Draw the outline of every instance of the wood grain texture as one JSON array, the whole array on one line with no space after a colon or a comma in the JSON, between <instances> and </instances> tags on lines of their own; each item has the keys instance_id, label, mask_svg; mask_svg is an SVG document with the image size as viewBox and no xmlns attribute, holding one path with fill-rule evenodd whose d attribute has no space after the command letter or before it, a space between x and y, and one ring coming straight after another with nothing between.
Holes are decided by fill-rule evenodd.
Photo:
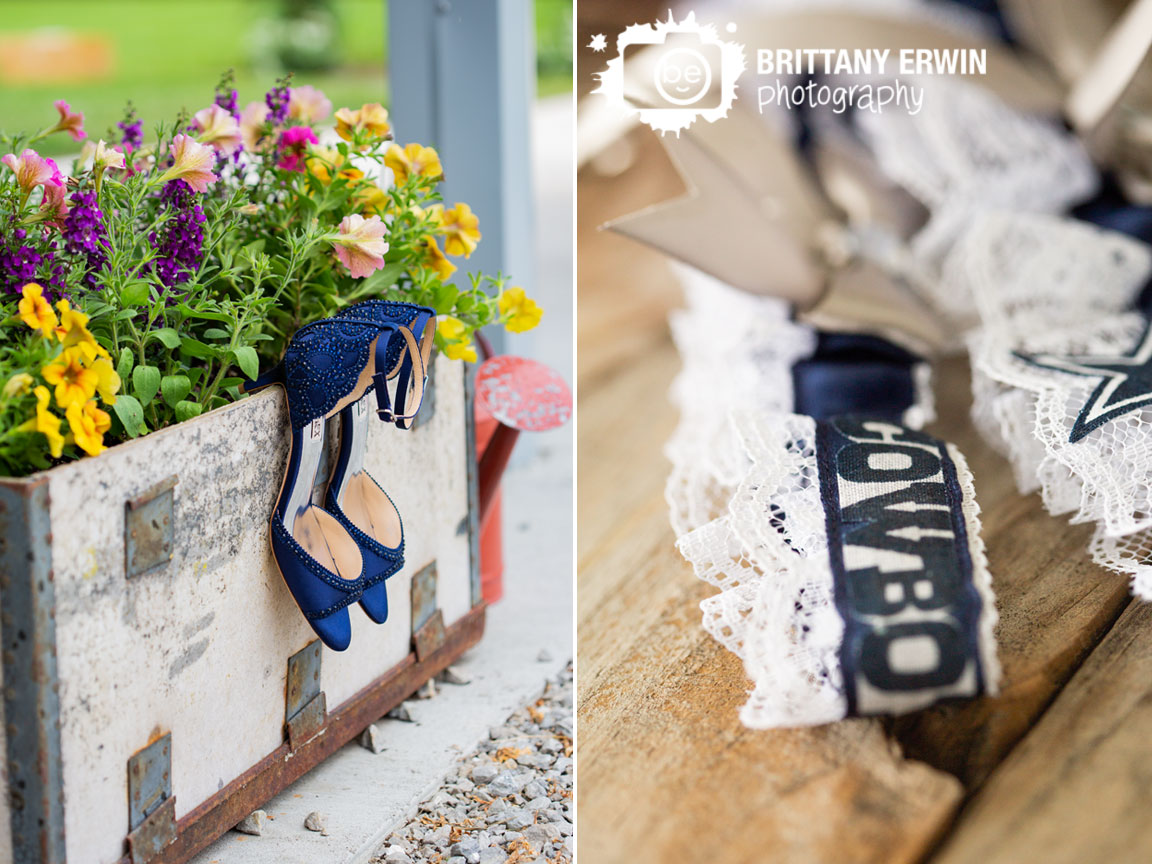
<instances>
[{"instance_id":1,"label":"wood grain texture","mask_svg":"<svg viewBox=\"0 0 1152 864\"><path fill-rule=\"evenodd\" d=\"M934 864L1006 864L1023 861L1043 861L1047 864L1152 862L1152 823L1148 812L1149 788L1152 783L1152 604L1132 603L1027 737L990 779L938 856Z\"/></svg>"}]
</instances>

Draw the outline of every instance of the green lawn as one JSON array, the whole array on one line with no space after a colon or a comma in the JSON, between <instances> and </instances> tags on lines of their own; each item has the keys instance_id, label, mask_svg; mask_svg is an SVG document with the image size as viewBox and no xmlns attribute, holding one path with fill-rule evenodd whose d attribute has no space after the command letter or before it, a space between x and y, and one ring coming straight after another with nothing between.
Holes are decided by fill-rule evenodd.
<instances>
[{"instance_id":1,"label":"green lawn","mask_svg":"<svg viewBox=\"0 0 1152 864\"><path fill-rule=\"evenodd\" d=\"M220 72L234 67L242 104L260 98L283 69L269 45L279 3L269 0L41 0L28 3L6 3L0 22L0 35L57 27L105 37L116 63L109 78L47 85L19 86L0 84L0 128L10 131L38 129L56 118L51 102L63 97L86 115L86 128L91 136L103 136L121 118L125 102L131 99L146 124L169 119L182 108L193 111L208 104ZM297 72L296 82L317 85L337 106L387 100L386 56L387 20L382 0L331 0L341 25L336 67L326 72ZM570 90L571 3L566 0L535 0L539 64L538 93L548 95ZM44 152L58 154L75 150L68 139L55 136L41 143Z\"/></svg>"}]
</instances>

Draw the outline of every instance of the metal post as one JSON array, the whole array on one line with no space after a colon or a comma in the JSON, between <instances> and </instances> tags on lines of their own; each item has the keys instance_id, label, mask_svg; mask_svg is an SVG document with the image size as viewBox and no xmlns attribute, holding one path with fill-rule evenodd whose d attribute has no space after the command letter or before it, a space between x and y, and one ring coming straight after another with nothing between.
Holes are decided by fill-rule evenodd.
<instances>
[{"instance_id":1,"label":"metal post","mask_svg":"<svg viewBox=\"0 0 1152 864\"><path fill-rule=\"evenodd\" d=\"M533 11L531 0L393 0L388 4L391 113L399 143L417 141L437 147L447 169L442 191L447 205L465 200L480 217L483 239L476 252L460 265L456 285L467 285L465 271L502 272L528 287L534 283L530 113L535 90ZM498 352L503 348L502 332L491 332Z\"/></svg>"}]
</instances>

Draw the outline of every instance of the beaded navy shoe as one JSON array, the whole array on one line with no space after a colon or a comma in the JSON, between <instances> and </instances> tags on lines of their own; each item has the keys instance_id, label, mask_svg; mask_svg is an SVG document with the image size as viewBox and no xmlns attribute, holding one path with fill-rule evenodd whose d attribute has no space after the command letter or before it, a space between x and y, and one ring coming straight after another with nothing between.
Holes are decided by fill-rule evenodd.
<instances>
[{"instance_id":1,"label":"beaded navy shoe","mask_svg":"<svg viewBox=\"0 0 1152 864\"><path fill-rule=\"evenodd\" d=\"M382 369L391 340L398 334L396 325L348 317L324 319L302 327L292 339L280 364L243 388L250 393L275 384L285 386L291 429L291 446L287 470L270 522L270 540L275 560L291 593L318 637L333 650L344 651L351 641L351 626L347 606L361 599L365 581L380 570L383 563L362 552L361 546L339 519L310 500L324 448L326 419L358 403L372 385L378 364Z\"/></svg>"},{"instance_id":2,"label":"beaded navy shoe","mask_svg":"<svg viewBox=\"0 0 1152 864\"><path fill-rule=\"evenodd\" d=\"M360 606L375 623L384 623L388 616L388 601L385 580L400 570L404 563L403 521L390 497L363 466L369 419L368 393L360 400L342 409L340 450L325 496L325 509L335 516L359 545L366 567ZM435 310L412 304L375 300L354 305L339 312L335 318L371 320L386 328L395 328L395 334L386 345L382 341L377 349L377 370L369 391L376 391L378 418L406 430L421 406L435 330ZM388 382L394 380L392 394Z\"/></svg>"}]
</instances>

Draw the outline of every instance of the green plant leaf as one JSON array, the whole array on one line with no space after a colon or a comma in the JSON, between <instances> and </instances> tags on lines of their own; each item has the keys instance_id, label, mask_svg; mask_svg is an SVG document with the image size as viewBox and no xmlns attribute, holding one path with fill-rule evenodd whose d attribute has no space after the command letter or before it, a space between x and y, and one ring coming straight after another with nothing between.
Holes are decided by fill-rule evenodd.
<instances>
[{"instance_id":1,"label":"green plant leaf","mask_svg":"<svg viewBox=\"0 0 1152 864\"><path fill-rule=\"evenodd\" d=\"M177 331L171 328L161 328L148 333L147 340L156 340L161 342L166 348L174 350L180 346L181 338Z\"/></svg>"},{"instance_id":2,"label":"green plant leaf","mask_svg":"<svg viewBox=\"0 0 1152 864\"><path fill-rule=\"evenodd\" d=\"M139 306L146 305L149 301L151 297L151 291L149 283L145 282L136 282L125 287L122 291L120 296L122 303L128 306Z\"/></svg>"},{"instance_id":3,"label":"green plant leaf","mask_svg":"<svg viewBox=\"0 0 1152 864\"><path fill-rule=\"evenodd\" d=\"M175 408L191 392L192 384L188 376L180 374L164 376L160 383L160 388L165 402L170 406Z\"/></svg>"},{"instance_id":4,"label":"green plant leaf","mask_svg":"<svg viewBox=\"0 0 1152 864\"><path fill-rule=\"evenodd\" d=\"M141 405L145 406L151 403L161 385L161 372L157 367L148 365L141 365L134 368L132 374L133 390Z\"/></svg>"},{"instance_id":5,"label":"green plant leaf","mask_svg":"<svg viewBox=\"0 0 1152 864\"><path fill-rule=\"evenodd\" d=\"M143 426L144 415L142 405L133 397L126 394L119 394L112 407L129 437L134 438L139 435Z\"/></svg>"},{"instance_id":6,"label":"green plant leaf","mask_svg":"<svg viewBox=\"0 0 1152 864\"><path fill-rule=\"evenodd\" d=\"M127 382L132 372L135 360L132 350L128 347L124 347L121 351L117 364L117 373L122 382Z\"/></svg>"},{"instance_id":7,"label":"green plant leaf","mask_svg":"<svg viewBox=\"0 0 1152 864\"><path fill-rule=\"evenodd\" d=\"M217 356L218 350L200 341L187 337L181 339L180 349L181 353L193 357L203 359L211 359Z\"/></svg>"},{"instance_id":8,"label":"green plant leaf","mask_svg":"<svg viewBox=\"0 0 1152 864\"><path fill-rule=\"evenodd\" d=\"M228 331L221 328L210 328L204 331L203 336L209 339L230 339L230 334Z\"/></svg>"},{"instance_id":9,"label":"green plant leaf","mask_svg":"<svg viewBox=\"0 0 1152 864\"><path fill-rule=\"evenodd\" d=\"M233 321L232 317L225 314L206 310L195 309L184 303L177 304L176 309L186 317L230 323Z\"/></svg>"},{"instance_id":10,"label":"green plant leaf","mask_svg":"<svg viewBox=\"0 0 1152 864\"><path fill-rule=\"evenodd\" d=\"M250 346L242 346L231 352L231 353L241 370L249 379L253 379L257 377L259 373L259 361L256 350Z\"/></svg>"},{"instance_id":11,"label":"green plant leaf","mask_svg":"<svg viewBox=\"0 0 1152 864\"><path fill-rule=\"evenodd\" d=\"M177 422L183 422L187 420L200 415L203 410L203 406L198 403L187 401L179 401L174 407Z\"/></svg>"},{"instance_id":12,"label":"green plant leaf","mask_svg":"<svg viewBox=\"0 0 1152 864\"><path fill-rule=\"evenodd\" d=\"M459 291L454 285L448 284L440 284L432 290L432 306L438 314L448 314L452 312L457 299L459 295Z\"/></svg>"}]
</instances>

